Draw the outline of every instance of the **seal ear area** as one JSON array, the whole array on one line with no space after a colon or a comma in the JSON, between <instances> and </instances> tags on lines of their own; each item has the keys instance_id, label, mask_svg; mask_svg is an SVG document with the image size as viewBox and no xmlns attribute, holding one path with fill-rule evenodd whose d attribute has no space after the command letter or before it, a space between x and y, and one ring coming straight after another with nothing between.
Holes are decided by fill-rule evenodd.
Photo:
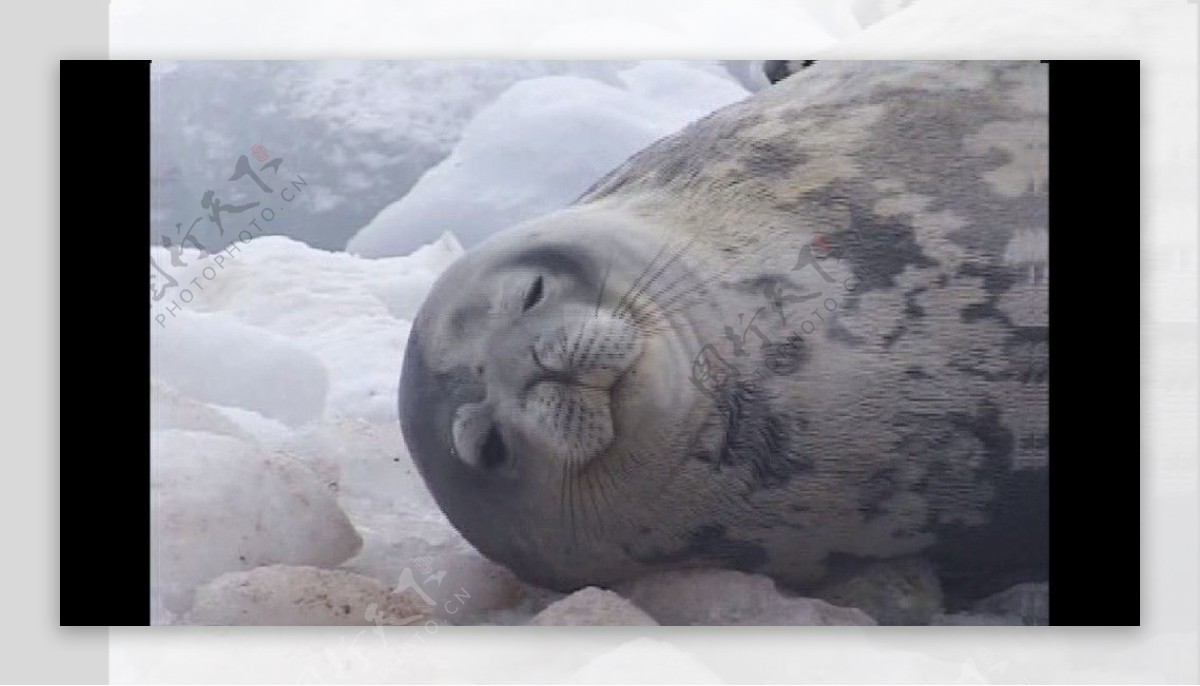
<instances>
[{"instance_id":1,"label":"seal ear area","mask_svg":"<svg viewBox=\"0 0 1200 686\"><path fill-rule=\"evenodd\" d=\"M455 414L452 427L452 452L456 458L470 466L490 471L511 465L511 455L499 427L493 419L491 409L483 403L468 403L459 407Z\"/></svg>"}]
</instances>

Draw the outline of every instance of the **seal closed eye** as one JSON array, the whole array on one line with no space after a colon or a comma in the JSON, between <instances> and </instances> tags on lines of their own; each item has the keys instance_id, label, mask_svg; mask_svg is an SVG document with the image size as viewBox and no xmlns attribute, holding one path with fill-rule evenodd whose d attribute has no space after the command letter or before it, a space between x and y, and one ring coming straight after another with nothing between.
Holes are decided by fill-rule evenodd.
<instances>
[{"instance_id":1,"label":"seal closed eye","mask_svg":"<svg viewBox=\"0 0 1200 686\"><path fill-rule=\"evenodd\" d=\"M522 311L526 312L538 303L543 298L543 278L539 275L535 280L525 297Z\"/></svg>"}]
</instances>

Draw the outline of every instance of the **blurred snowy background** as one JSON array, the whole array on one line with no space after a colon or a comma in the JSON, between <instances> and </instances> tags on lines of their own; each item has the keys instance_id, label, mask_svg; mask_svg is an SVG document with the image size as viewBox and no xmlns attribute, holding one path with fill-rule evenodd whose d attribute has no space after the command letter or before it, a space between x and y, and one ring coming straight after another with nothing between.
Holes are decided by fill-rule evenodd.
<instances>
[{"instance_id":1,"label":"blurred snowy background","mask_svg":"<svg viewBox=\"0 0 1200 686\"><path fill-rule=\"evenodd\" d=\"M255 174L267 159L255 159L250 147L258 145L281 164L259 175L268 188L272 178L301 176L307 184L269 230L327 250L350 249L367 256L404 255L451 229L468 248L482 236L531 215L565 205L595 179L644 145L767 84L760 63L671 63L451 61L429 62L275 62L156 62L153 67L152 119L153 244L183 236L196 217L205 217L190 234L211 251L222 248L238 236L211 221L211 202L201 202L210 190L223 206L242 206L262 199L263 189L248 175L230 182L239 158L246 155ZM229 223L243 229L258 212L230 212Z\"/></svg>"}]
</instances>

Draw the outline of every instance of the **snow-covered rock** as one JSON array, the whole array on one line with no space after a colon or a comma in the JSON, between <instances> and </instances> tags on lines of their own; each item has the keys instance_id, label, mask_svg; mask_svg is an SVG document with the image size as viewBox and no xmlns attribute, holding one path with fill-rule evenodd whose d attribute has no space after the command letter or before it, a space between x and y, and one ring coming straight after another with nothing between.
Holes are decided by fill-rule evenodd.
<instances>
[{"instance_id":1,"label":"snow-covered rock","mask_svg":"<svg viewBox=\"0 0 1200 686\"><path fill-rule=\"evenodd\" d=\"M327 570L304 566L271 565L247 571L224 574L197 590L195 603L187 618L187 623L207 625L402 625L419 624L427 619L426 606L415 593L395 593L376 580L339 570Z\"/></svg>"},{"instance_id":2,"label":"snow-covered rock","mask_svg":"<svg viewBox=\"0 0 1200 686\"><path fill-rule=\"evenodd\" d=\"M232 437L193 431L168 430L151 433L152 595L161 597L166 608L177 615L189 609L194 588L222 573L280 563L334 567L356 553L362 542L325 483L298 461Z\"/></svg>"},{"instance_id":3,"label":"snow-covered rock","mask_svg":"<svg viewBox=\"0 0 1200 686\"><path fill-rule=\"evenodd\" d=\"M628 600L614 592L594 587L587 587L553 603L532 618L528 624L542 626L590 626L595 625L614 626L652 626L658 624L649 615Z\"/></svg>"},{"instance_id":4,"label":"snow-covered rock","mask_svg":"<svg viewBox=\"0 0 1200 686\"><path fill-rule=\"evenodd\" d=\"M518 82L477 115L464 130L460 142L446 159L424 174L408 194L384 209L347 243L347 252L374 257L408 254L429 236L451 230L468 248L497 231L568 205L604 174L647 145L718 108L746 97L748 92L720 71L671 62L647 62L618 73L619 83L611 84L573 76L552 76Z\"/></svg>"},{"instance_id":5,"label":"snow-covered rock","mask_svg":"<svg viewBox=\"0 0 1200 686\"><path fill-rule=\"evenodd\" d=\"M698 569L655 573L617 586L619 592L663 625L874 625L875 621L858 609L839 607L817 599L789 597L781 593L769 577L728 570Z\"/></svg>"}]
</instances>

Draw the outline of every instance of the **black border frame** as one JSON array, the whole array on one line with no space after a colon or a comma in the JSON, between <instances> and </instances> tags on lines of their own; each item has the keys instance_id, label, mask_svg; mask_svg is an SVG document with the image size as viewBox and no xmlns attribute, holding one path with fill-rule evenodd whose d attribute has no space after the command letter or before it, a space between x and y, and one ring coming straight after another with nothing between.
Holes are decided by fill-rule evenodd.
<instances>
[{"instance_id":1,"label":"black border frame","mask_svg":"<svg viewBox=\"0 0 1200 686\"><path fill-rule=\"evenodd\" d=\"M1051 61L1050 66L1051 193L1050 214L1054 280L1050 295L1053 382L1051 386L1050 618L1053 625L1135 625L1140 623L1140 514L1139 347L1139 295L1123 272L1117 286L1106 285L1106 275L1131 266L1140 241L1140 69L1139 61ZM140 242L149 234L150 84L148 61L63 61L60 66L60 217L68 239L61 242L62 318L60 500L60 623L64 625L144 625L149 623L150 535L149 393L149 334L141 299L146 294Z\"/></svg>"},{"instance_id":2,"label":"black border frame","mask_svg":"<svg viewBox=\"0 0 1200 686\"><path fill-rule=\"evenodd\" d=\"M59 618L61 625L147 625L150 618L150 556L149 329L141 301L146 289L141 249L150 225L150 74L148 61L61 61L60 66L60 216L61 322L60 425Z\"/></svg>"}]
</instances>

